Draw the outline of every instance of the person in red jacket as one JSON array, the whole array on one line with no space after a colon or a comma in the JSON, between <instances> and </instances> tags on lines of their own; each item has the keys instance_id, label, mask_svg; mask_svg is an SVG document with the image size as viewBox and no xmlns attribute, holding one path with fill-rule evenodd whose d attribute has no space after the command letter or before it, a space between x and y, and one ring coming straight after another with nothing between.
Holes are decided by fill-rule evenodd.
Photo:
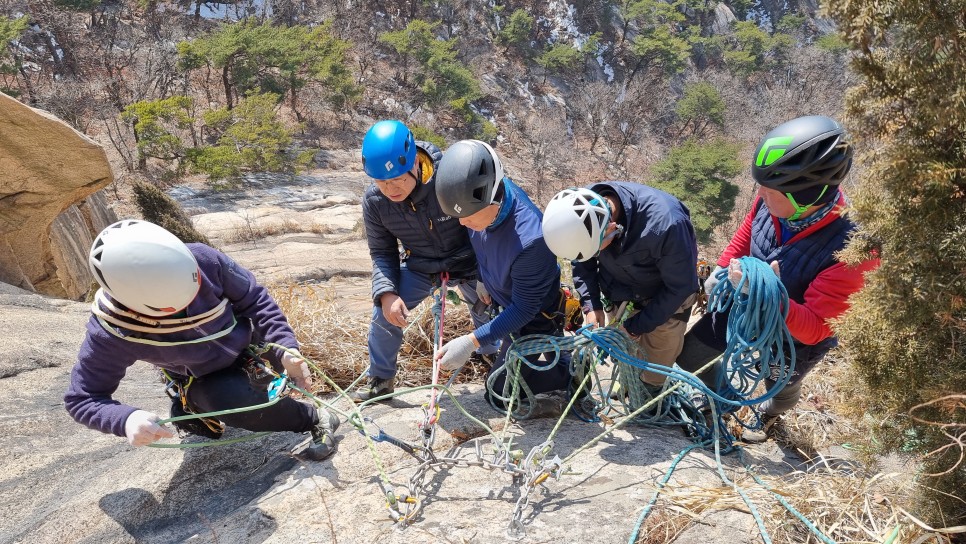
<instances>
[{"instance_id":1,"label":"person in red jacket","mask_svg":"<svg viewBox=\"0 0 966 544\"><path fill-rule=\"evenodd\" d=\"M849 296L863 288L865 273L877 267L880 260L872 257L857 265L849 265L838 260L835 254L845 246L856 225L844 214L849 204L839 186L850 170L853 152L842 126L833 119L823 116L805 116L788 121L768 133L755 151L751 174L759 186L752 208L717 262L717 267L704 286L709 294L718 281L718 271L728 267L728 278L737 285L741 275L738 257L751 256L771 264L788 292L790 307L785 321L794 340L794 347L786 346L786 359L795 350L796 362L793 376L780 392L760 405L763 422L762 431L743 433L745 441L764 441L782 413L795 406L801 395L802 380L838 341L829 323L849 310ZM727 315L707 312L687 333L678 363L684 370L695 371L722 353L726 346ZM716 367L701 377L710 388L719 382L720 368ZM769 389L776 382L768 381Z\"/></svg>"}]
</instances>

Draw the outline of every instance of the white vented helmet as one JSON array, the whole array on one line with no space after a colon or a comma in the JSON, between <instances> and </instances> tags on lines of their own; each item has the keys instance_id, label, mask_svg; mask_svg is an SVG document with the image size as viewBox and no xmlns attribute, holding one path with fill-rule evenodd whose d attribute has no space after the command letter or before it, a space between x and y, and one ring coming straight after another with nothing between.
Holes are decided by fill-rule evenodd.
<instances>
[{"instance_id":1,"label":"white vented helmet","mask_svg":"<svg viewBox=\"0 0 966 544\"><path fill-rule=\"evenodd\" d=\"M570 188L562 191L553 197L547 206L542 221L544 239L551 251L559 257L570 260L585 261L595 256L600 249L606 229L610 221L610 209L606 200L595 192L585 188Z\"/></svg>"},{"instance_id":2,"label":"white vented helmet","mask_svg":"<svg viewBox=\"0 0 966 544\"><path fill-rule=\"evenodd\" d=\"M95 239L89 255L89 266L98 283L111 297L131 310L140 314L157 317L173 314L185 308L196 296L200 287L200 276L197 262L186 245L170 232L159 226L149 222L136 220L124 220L108 226Z\"/></svg>"}]
</instances>

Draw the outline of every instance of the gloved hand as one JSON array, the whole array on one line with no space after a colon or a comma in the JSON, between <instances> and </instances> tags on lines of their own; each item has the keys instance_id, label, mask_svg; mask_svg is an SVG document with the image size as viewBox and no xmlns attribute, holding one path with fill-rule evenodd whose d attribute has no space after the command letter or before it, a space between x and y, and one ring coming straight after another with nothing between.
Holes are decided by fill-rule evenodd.
<instances>
[{"instance_id":1,"label":"gloved hand","mask_svg":"<svg viewBox=\"0 0 966 544\"><path fill-rule=\"evenodd\" d=\"M741 261L738 259L731 259L728 269L728 279L736 290L741 283L743 276L741 268ZM777 277L780 279L780 267L778 261L774 261L770 263L770 267ZM748 285L745 284L742 290L743 294L748 294Z\"/></svg>"},{"instance_id":2,"label":"gloved hand","mask_svg":"<svg viewBox=\"0 0 966 544\"><path fill-rule=\"evenodd\" d=\"M476 285L476 292L480 300L485 304L489 305L492 301L492 300L482 280L477 280Z\"/></svg>"},{"instance_id":3,"label":"gloved hand","mask_svg":"<svg viewBox=\"0 0 966 544\"><path fill-rule=\"evenodd\" d=\"M714 288L716 287L720 280L716 277L719 271L723 270L723 267L719 266L716 266L704 283L705 294L710 295Z\"/></svg>"},{"instance_id":4,"label":"gloved hand","mask_svg":"<svg viewBox=\"0 0 966 544\"><path fill-rule=\"evenodd\" d=\"M440 361L440 367L445 370L453 371L461 367L466 363L477 346L475 345L473 334L468 334L456 338L444 345L437 353L436 359Z\"/></svg>"},{"instance_id":5,"label":"gloved hand","mask_svg":"<svg viewBox=\"0 0 966 544\"><path fill-rule=\"evenodd\" d=\"M284 352L281 360L282 364L290 379L294 381L295 385L303 389L309 388L312 384L311 373L307 364L296 349L294 353Z\"/></svg>"},{"instance_id":6,"label":"gloved hand","mask_svg":"<svg viewBox=\"0 0 966 544\"><path fill-rule=\"evenodd\" d=\"M125 434L130 444L136 447L147 445L152 443L162 438L170 438L174 436L173 432L157 423L160 419L159 415L143 410L137 410L131 413L125 423Z\"/></svg>"}]
</instances>

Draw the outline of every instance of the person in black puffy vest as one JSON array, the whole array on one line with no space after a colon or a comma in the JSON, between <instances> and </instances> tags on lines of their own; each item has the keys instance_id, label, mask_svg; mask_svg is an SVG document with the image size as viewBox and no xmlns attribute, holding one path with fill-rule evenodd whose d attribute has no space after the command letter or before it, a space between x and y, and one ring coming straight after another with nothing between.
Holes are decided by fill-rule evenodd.
<instances>
[{"instance_id":1,"label":"person in black puffy vest","mask_svg":"<svg viewBox=\"0 0 966 544\"><path fill-rule=\"evenodd\" d=\"M856 225L845 214L849 203L839 187L851 168L853 151L843 127L833 119L823 116L803 116L784 123L767 133L753 156L752 174L759 187L752 208L717 262L717 267L704 286L709 294L718 281L717 272L728 267L730 280L737 284L740 279L739 257L751 256L771 264L788 292L789 308L786 323L794 339L794 346L784 348L795 350L796 364L792 378L779 393L760 405L764 427L759 431L746 431L741 438L750 442L765 441L782 414L796 405L801 395L802 380L838 341L829 323L849 309L848 297L862 288L865 273L877 267L880 261L874 256L856 266L847 265L836 258L836 253L844 248ZM693 372L722 353L726 347L727 314L706 313L688 332L678 365ZM720 368L715 367L701 377L709 387L715 387L720 378Z\"/></svg>"},{"instance_id":2,"label":"person in black puffy vest","mask_svg":"<svg viewBox=\"0 0 966 544\"><path fill-rule=\"evenodd\" d=\"M470 313L476 328L490 320L484 309L477 304L477 261L465 229L441 209L435 193L436 166L443 154L436 146L428 142L416 141L411 130L402 122L388 120L375 123L365 135L361 148L364 171L375 182L366 190L362 205L367 242L373 263L372 284L373 313L368 338L370 364L367 384L350 394L357 403L393 392L399 351L410 310L431 294L442 273L449 273L451 286L456 286L471 309ZM485 344L476 351L481 355L490 356L498 351L499 345Z\"/></svg>"}]
</instances>

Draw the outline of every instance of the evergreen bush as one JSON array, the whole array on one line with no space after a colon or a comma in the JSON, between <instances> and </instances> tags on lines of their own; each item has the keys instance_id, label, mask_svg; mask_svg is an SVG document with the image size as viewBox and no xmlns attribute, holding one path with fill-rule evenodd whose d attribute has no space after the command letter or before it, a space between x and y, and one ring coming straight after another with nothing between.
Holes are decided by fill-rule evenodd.
<instances>
[{"instance_id":1,"label":"evergreen bush","mask_svg":"<svg viewBox=\"0 0 966 544\"><path fill-rule=\"evenodd\" d=\"M925 493L915 515L938 525L952 526L966 522L966 463L963 459L966 430L966 105L966 43L962 39L962 14L966 12L966 1L922 3L918 0L859 0L830 4L828 8L855 52L854 67L865 79L848 93L847 108L850 126L865 153L863 178L852 193L855 217L861 225L861 233L848 248L848 257L854 261L866 255L869 239L881 245L881 268L868 276L865 289L854 298L852 310L838 326L838 332L858 374L868 387L861 406L878 422L876 441L883 450L915 452L924 455L919 481Z\"/></svg>"}]
</instances>

